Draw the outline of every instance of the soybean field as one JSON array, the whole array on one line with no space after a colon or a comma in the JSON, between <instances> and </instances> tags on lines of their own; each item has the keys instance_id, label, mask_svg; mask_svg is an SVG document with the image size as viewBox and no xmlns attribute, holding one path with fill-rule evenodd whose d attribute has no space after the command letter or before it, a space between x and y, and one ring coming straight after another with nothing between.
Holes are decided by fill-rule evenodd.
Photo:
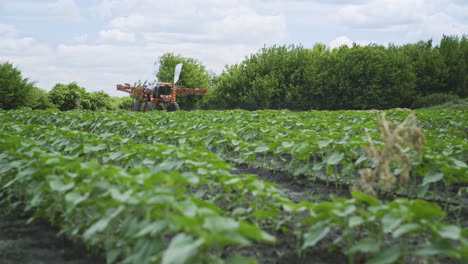
<instances>
[{"instance_id":1,"label":"soybean field","mask_svg":"<svg viewBox=\"0 0 468 264\"><path fill-rule=\"evenodd\" d=\"M347 263L463 263L468 261L468 113L463 110L416 110L395 109L383 111L313 111L295 112L284 110L179 111L175 112L82 111L31 110L0 110L0 206L3 210L27 212L30 222L47 221L57 228L61 236L83 243L88 252L95 252L108 263Z\"/></svg>"}]
</instances>

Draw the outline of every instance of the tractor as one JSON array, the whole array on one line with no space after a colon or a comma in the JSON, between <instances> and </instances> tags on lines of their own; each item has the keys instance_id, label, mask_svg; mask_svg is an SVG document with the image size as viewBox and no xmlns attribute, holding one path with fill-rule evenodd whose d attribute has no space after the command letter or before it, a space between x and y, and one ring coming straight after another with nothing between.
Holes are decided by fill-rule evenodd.
<instances>
[{"instance_id":1,"label":"tractor","mask_svg":"<svg viewBox=\"0 0 468 264\"><path fill-rule=\"evenodd\" d=\"M182 66L182 64L178 64L175 68L174 75L174 79L173 83L157 82L149 85L133 86L127 83L123 85L119 84L117 86L117 90L130 93L132 98L136 100L131 104L131 111L141 111L145 112L155 110L159 110L176 111L181 109L176 100L177 95L200 95L207 94L208 90L207 88L185 88L176 84L179 79Z\"/></svg>"}]
</instances>

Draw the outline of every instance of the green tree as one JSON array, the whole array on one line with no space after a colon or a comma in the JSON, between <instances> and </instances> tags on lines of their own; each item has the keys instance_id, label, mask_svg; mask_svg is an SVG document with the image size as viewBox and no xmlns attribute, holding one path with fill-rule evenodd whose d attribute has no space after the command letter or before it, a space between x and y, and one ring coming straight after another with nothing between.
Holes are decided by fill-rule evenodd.
<instances>
[{"instance_id":1,"label":"green tree","mask_svg":"<svg viewBox=\"0 0 468 264\"><path fill-rule=\"evenodd\" d=\"M112 104L113 105L112 109L118 109L129 110L131 107L131 105L134 101L135 100L128 96L124 97L113 97L111 98Z\"/></svg>"},{"instance_id":2,"label":"green tree","mask_svg":"<svg viewBox=\"0 0 468 264\"><path fill-rule=\"evenodd\" d=\"M210 75L205 66L203 65L197 60L193 58L182 57L181 55L175 55L171 53L166 53L160 57L158 62L159 66L156 76L159 81L172 83L174 78L174 69L177 64L183 63L181 74L177 85L181 85L190 88L208 88L211 81ZM191 95L180 95L176 98L182 109L192 109L196 107L197 102L201 100L201 96Z\"/></svg>"},{"instance_id":3,"label":"green tree","mask_svg":"<svg viewBox=\"0 0 468 264\"><path fill-rule=\"evenodd\" d=\"M395 107L409 107L414 92L415 82L415 75L407 57L400 53L398 48L393 46L386 48L382 46L372 45L363 47L355 45L351 48L344 46L337 50L335 50L337 58L334 64L334 71L331 72L339 82L331 84L335 87L335 91L330 91L329 96L335 97L335 102L327 106L327 109L385 109ZM329 92L333 87L329 87Z\"/></svg>"},{"instance_id":4,"label":"green tree","mask_svg":"<svg viewBox=\"0 0 468 264\"><path fill-rule=\"evenodd\" d=\"M14 67L12 63L7 62L0 64L0 109L13 109L26 106L29 101L30 101L31 93L35 87L33 82L30 82L27 78L23 78L20 70Z\"/></svg>"},{"instance_id":5,"label":"green tree","mask_svg":"<svg viewBox=\"0 0 468 264\"><path fill-rule=\"evenodd\" d=\"M26 102L26 106L31 108L34 109L40 109L57 108L57 106L52 103L49 97L47 92L45 90L35 87L33 87L28 98L28 101Z\"/></svg>"},{"instance_id":6,"label":"green tree","mask_svg":"<svg viewBox=\"0 0 468 264\"><path fill-rule=\"evenodd\" d=\"M89 109L91 106L89 101L86 97L86 92L85 88L78 86L78 83L73 82L69 84L63 84L57 83L49 93L49 97L52 102L53 103L58 106L59 109L63 111L75 109L83 109L81 108Z\"/></svg>"},{"instance_id":7,"label":"green tree","mask_svg":"<svg viewBox=\"0 0 468 264\"><path fill-rule=\"evenodd\" d=\"M212 108L240 108L253 110L269 108L270 109L279 109L283 108L298 109L305 108L304 104L307 100L301 100L297 95L311 83L309 77L305 71L310 70L307 65L312 65L311 60L311 55L312 51L299 46L290 45L292 46L280 46L264 47L257 53L250 56L238 65L226 66L224 71L216 80L216 84L205 99L203 103L205 107L209 105Z\"/></svg>"},{"instance_id":8,"label":"green tree","mask_svg":"<svg viewBox=\"0 0 468 264\"><path fill-rule=\"evenodd\" d=\"M457 36L443 36L443 37L438 48L439 51L444 58L445 63L448 69L448 76L445 91L441 92L453 92L462 97L468 96L468 41L467 36L463 35L461 39Z\"/></svg>"},{"instance_id":9,"label":"green tree","mask_svg":"<svg viewBox=\"0 0 468 264\"><path fill-rule=\"evenodd\" d=\"M384 108L410 106L414 89L415 77L408 58L394 47L389 48L373 45L362 47L356 45L350 48L345 46L332 50L327 49L325 45L319 44L312 49L306 49L301 46L275 46L261 49L258 53L252 55L239 64L226 67L225 71L217 79L216 85L206 99L204 106L209 105L222 108L240 108L253 110L260 109L281 109L286 108L294 110L323 109L357 109Z\"/></svg>"},{"instance_id":10,"label":"green tree","mask_svg":"<svg viewBox=\"0 0 468 264\"><path fill-rule=\"evenodd\" d=\"M97 91L99 92L95 92L87 93L85 94L84 99L87 103L86 108L83 104L83 109L87 109L95 111L106 110L112 110L117 108L117 107L113 105L112 98L108 94L103 91Z\"/></svg>"},{"instance_id":11,"label":"green tree","mask_svg":"<svg viewBox=\"0 0 468 264\"><path fill-rule=\"evenodd\" d=\"M432 47L432 40L427 41L420 41L415 44L408 44L401 47L402 52L409 57L411 63L416 76L416 84L415 91L418 96L425 96L433 93L444 92L447 87L448 69L444 61L444 58L441 54L438 49Z\"/></svg>"}]
</instances>

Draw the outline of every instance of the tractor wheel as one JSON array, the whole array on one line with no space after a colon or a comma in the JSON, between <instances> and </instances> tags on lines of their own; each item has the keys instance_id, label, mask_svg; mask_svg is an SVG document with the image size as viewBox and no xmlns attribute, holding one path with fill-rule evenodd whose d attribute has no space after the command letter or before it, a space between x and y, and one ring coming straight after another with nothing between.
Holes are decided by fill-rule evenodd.
<instances>
[{"instance_id":1,"label":"tractor wheel","mask_svg":"<svg viewBox=\"0 0 468 264\"><path fill-rule=\"evenodd\" d=\"M137 102L133 102L131 106L131 109L129 110L134 111L140 111L140 104Z\"/></svg>"},{"instance_id":2,"label":"tractor wheel","mask_svg":"<svg viewBox=\"0 0 468 264\"><path fill-rule=\"evenodd\" d=\"M180 110L180 108L178 104L178 103L175 102L169 106L168 111L173 112L171 111L176 111Z\"/></svg>"},{"instance_id":3,"label":"tractor wheel","mask_svg":"<svg viewBox=\"0 0 468 264\"><path fill-rule=\"evenodd\" d=\"M146 103L144 106L144 112L148 112L154 110L154 108L152 104L150 103Z\"/></svg>"},{"instance_id":4,"label":"tractor wheel","mask_svg":"<svg viewBox=\"0 0 468 264\"><path fill-rule=\"evenodd\" d=\"M156 110L162 111L160 110L165 110L165 105L162 103L158 104L156 104Z\"/></svg>"}]
</instances>

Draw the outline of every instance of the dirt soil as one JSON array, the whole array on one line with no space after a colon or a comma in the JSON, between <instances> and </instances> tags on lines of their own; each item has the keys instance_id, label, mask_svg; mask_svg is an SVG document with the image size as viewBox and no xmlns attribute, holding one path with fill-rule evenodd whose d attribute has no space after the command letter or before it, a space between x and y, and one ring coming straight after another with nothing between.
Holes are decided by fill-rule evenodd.
<instances>
[{"instance_id":1,"label":"dirt soil","mask_svg":"<svg viewBox=\"0 0 468 264\"><path fill-rule=\"evenodd\" d=\"M40 219L28 224L29 215L24 214L21 209L6 213L6 209L0 206L0 264L99 264L106 263L104 257L90 256L84 245L80 243L75 243L62 236L58 238L57 234L59 230L53 227L47 222Z\"/></svg>"},{"instance_id":2,"label":"dirt soil","mask_svg":"<svg viewBox=\"0 0 468 264\"><path fill-rule=\"evenodd\" d=\"M248 247L228 247L224 252L226 256L237 254L247 257L256 259L259 264L302 264L307 263L322 264L347 263L347 257L339 252L333 252L318 248L309 249L303 254L299 256L296 251L296 240L292 234L288 233L284 233L280 234L276 234L278 241L276 244L255 243Z\"/></svg>"},{"instance_id":3,"label":"dirt soil","mask_svg":"<svg viewBox=\"0 0 468 264\"><path fill-rule=\"evenodd\" d=\"M245 164L233 164L234 169L233 173L242 174L256 174L261 180L277 184L277 188L285 193L288 197L290 199L295 202L306 201L314 201L312 202L330 200L330 196L350 198L350 190L348 185L340 185L336 186L335 184L324 182L319 180L311 181L302 177L293 177L292 174L282 171L274 171L266 169L251 167Z\"/></svg>"}]
</instances>

